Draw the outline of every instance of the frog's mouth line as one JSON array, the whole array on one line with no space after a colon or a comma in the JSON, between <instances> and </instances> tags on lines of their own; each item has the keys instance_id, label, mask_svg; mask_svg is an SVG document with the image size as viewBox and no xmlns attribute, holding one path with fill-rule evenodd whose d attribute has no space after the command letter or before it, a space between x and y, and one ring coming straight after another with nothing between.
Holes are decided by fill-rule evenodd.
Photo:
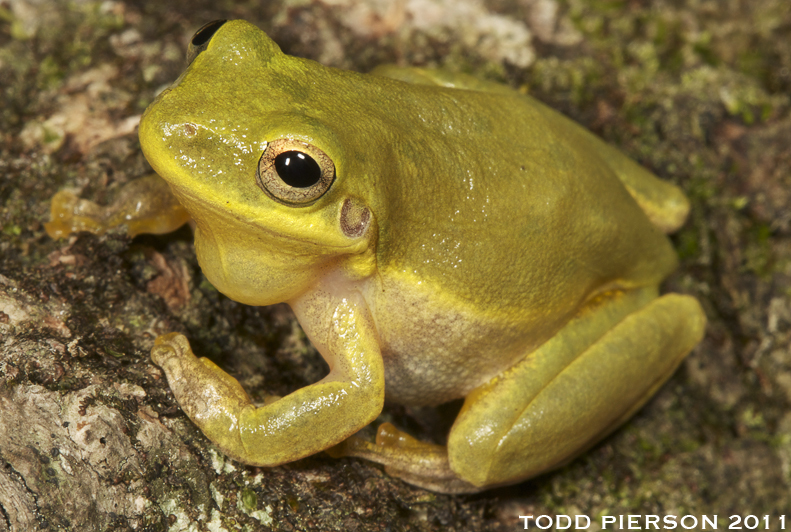
<instances>
[{"instance_id":1,"label":"frog's mouth line","mask_svg":"<svg viewBox=\"0 0 791 532\"><path fill-rule=\"evenodd\" d=\"M301 253L290 253L296 255L313 255L318 250L321 255L333 255L347 253L361 253L365 246L360 250L360 241L344 245L334 245L319 241L273 230L258 221L265 221L265 218L246 218L237 213L233 207L224 207L213 201L207 200L181 187L169 184L174 193L193 219L197 220L189 206L190 203L196 203L201 205L201 210L209 210L213 215L244 227L250 227L258 233L264 233L276 241L283 241L312 246L312 250ZM289 250L282 249L282 253L289 255ZM337 234L342 235L340 227Z\"/></svg>"}]
</instances>

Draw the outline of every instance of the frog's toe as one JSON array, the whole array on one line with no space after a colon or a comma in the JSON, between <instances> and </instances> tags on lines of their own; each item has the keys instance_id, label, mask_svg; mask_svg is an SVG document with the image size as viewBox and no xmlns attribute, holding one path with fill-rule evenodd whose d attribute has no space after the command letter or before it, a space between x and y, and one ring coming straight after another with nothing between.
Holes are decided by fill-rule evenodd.
<instances>
[{"instance_id":1,"label":"frog's toe","mask_svg":"<svg viewBox=\"0 0 791 532\"><path fill-rule=\"evenodd\" d=\"M50 208L50 221L44 224L45 229L50 237L54 239L62 238L74 233L85 231L100 235L114 228L125 226L130 237L145 233L162 234L173 231L189 221L189 215L171 192L167 183L154 173L127 183L118 194L118 199L111 205L103 206L86 199L82 199L69 190L61 190L52 197Z\"/></svg>"},{"instance_id":2,"label":"frog's toe","mask_svg":"<svg viewBox=\"0 0 791 532\"><path fill-rule=\"evenodd\" d=\"M152 349L151 354L152 361L158 366L163 367L170 362L188 355L193 355L186 337L179 333L169 333L167 334L158 336Z\"/></svg>"},{"instance_id":3,"label":"frog's toe","mask_svg":"<svg viewBox=\"0 0 791 532\"><path fill-rule=\"evenodd\" d=\"M351 457L358 456L363 453L368 452L375 452L375 444L372 443L356 435L354 435L327 449L324 451L333 458Z\"/></svg>"},{"instance_id":4,"label":"frog's toe","mask_svg":"<svg viewBox=\"0 0 791 532\"><path fill-rule=\"evenodd\" d=\"M81 199L69 190L62 190L55 194L52 199L50 209L50 221L44 224L45 230L52 239L64 238L73 233L87 231L96 234L102 234L108 229L103 221L103 208L90 201Z\"/></svg>"}]
</instances>

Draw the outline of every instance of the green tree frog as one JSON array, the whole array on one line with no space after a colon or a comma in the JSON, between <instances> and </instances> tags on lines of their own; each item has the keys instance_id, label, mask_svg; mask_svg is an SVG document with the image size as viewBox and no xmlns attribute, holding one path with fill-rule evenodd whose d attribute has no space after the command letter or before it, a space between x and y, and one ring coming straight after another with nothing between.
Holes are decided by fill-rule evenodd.
<instances>
[{"instance_id":1,"label":"green tree frog","mask_svg":"<svg viewBox=\"0 0 791 532\"><path fill-rule=\"evenodd\" d=\"M331 370L324 380L262 405L253 404L238 382L207 359L195 358L183 334L159 336L152 352L182 409L225 454L248 465L274 466L325 450L336 456L358 456L385 465L390 475L438 492L473 492L526 479L566 463L616 428L652 396L703 336L706 318L695 298L677 294L659 295L658 285L678 264L666 234L683 224L690 206L680 190L656 177L570 120L533 99L500 85L421 69L386 67L367 75L330 68L284 54L266 34L245 21L214 21L197 32L191 43L186 71L148 107L138 130L144 155L161 178L138 187L137 196L149 196L149 213L137 201L116 207L112 224L124 220L144 231L166 230L192 217L198 261L210 283L230 298L250 306L287 302ZM465 400L444 446L420 442L386 423L379 428L375 443L353 435L379 415L385 400L408 405L435 405L461 398ZM48 228L86 227L60 213Z\"/></svg>"}]
</instances>

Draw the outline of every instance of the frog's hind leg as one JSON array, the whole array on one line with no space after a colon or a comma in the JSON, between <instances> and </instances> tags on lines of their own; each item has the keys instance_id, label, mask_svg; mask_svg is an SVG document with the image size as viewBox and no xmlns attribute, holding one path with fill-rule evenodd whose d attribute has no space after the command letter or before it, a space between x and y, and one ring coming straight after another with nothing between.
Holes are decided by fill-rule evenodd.
<instances>
[{"instance_id":1,"label":"frog's hind leg","mask_svg":"<svg viewBox=\"0 0 791 532\"><path fill-rule=\"evenodd\" d=\"M680 188L669 182L661 179L614 147L608 144L588 131L582 132L593 149L606 161L632 197L638 204L652 223L665 233L673 233L682 226L686 220L690 209L690 203Z\"/></svg>"},{"instance_id":2,"label":"frog's hind leg","mask_svg":"<svg viewBox=\"0 0 791 532\"><path fill-rule=\"evenodd\" d=\"M378 438L377 446L351 441L345 454L365 457L388 466L388 472L411 483L444 492L472 492L498 485L514 483L562 465L601 439L637 410L665 381L703 335L705 317L696 299L673 293L654 300L651 288L625 293L610 294L594 302L554 337L513 367L469 394L450 433L447 449L420 443L398 434Z\"/></svg>"}]
</instances>

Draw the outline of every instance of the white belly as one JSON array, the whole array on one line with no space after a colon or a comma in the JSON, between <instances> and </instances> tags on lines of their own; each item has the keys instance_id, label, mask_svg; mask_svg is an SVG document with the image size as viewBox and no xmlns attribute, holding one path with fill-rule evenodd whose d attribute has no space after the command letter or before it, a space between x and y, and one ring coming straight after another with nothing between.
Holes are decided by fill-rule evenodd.
<instances>
[{"instance_id":1,"label":"white belly","mask_svg":"<svg viewBox=\"0 0 791 532\"><path fill-rule=\"evenodd\" d=\"M385 280L379 278L366 286L365 294L376 324L385 365L386 395L388 400L407 405L435 405L466 396L469 392L503 371L535 347L526 338L536 336L525 333L524 326L491 312L486 313L457 298L450 297L423 283L418 284L390 276Z\"/></svg>"}]
</instances>

